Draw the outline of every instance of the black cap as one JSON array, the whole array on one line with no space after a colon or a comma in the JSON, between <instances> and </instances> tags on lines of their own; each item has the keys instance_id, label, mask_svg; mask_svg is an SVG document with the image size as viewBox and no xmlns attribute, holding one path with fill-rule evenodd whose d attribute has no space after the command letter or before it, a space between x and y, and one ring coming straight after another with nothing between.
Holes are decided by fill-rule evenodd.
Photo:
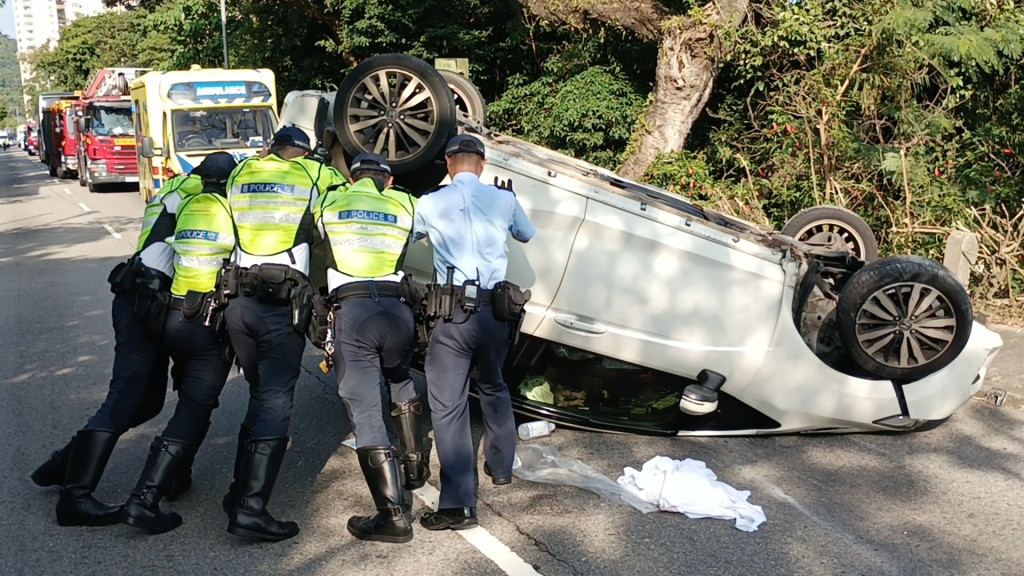
<instances>
[{"instance_id":1,"label":"black cap","mask_svg":"<svg viewBox=\"0 0 1024 576\"><path fill-rule=\"evenodd\" d=\"M378 154L368 153L361 153L355 157L350 167L350 172L354 172L362 170L370 170L383 172L391 175L391 168L384 156Z\"/></svg>"},{"instance_id":2,"label":"black cap","mask_svg":"<svg viewBox=\"0 0 1024 576\"><path fill-rule=\"evenodd\" d=\"M448 156L459 153L471 153L479 155L481 158L485 158L485 148L483 143L476 137L466 134L453 137L446 146L445 155Z\"/></svg>"},{"instance_id":3,"label":"black cap","mask_svg":"<svg viewBox=\"0 0 1024 576\"><path fill-rule=\"evenodd\" d=\"M301 149L307 152L312 152L308 135L302 129L292 126L287 126L279 130L274 135L271 146L289 146Z\"/></svg>"},{"instance_id":4,"label":"black cap","mask_svg":"<svg viewBox=\"0 0 1024 576\"><path fill-rule=\"evenodd\" d=\"M219 182L226 182L228 178L237 165L237 162L232 155L226 152L214 152L206 157L201 163L192 170L191 174L198 175L204 179Z\"/></svg>"}]
</instances>

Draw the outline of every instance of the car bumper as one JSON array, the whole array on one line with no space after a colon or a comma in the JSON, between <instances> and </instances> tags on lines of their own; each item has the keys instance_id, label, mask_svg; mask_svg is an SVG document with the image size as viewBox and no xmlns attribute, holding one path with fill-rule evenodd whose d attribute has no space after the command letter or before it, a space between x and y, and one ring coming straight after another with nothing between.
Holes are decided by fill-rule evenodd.
<instances>
[{"instance_id":1,"label":"car bumper","mask_svg":"<svg viewBox=\"0 0 1024 576\"><path fill-rule=\"evenodd\" d=\"M112 174L108 174L102 175L90 175L90 179L93 184L103 185L110 184L139 183L139 179L138 175Z\"/></svg>"}]
</instances>

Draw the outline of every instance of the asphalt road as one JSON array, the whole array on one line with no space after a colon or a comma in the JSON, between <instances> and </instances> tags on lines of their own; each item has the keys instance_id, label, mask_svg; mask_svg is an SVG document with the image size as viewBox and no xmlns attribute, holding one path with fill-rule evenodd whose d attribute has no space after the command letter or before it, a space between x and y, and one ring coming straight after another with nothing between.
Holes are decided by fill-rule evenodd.
<instances>
[{"instance_id":1,"label":"asphalt road","mask_svg":"<svg viewBox=\"0 0 1024 576\"><path fill-rule=\"evenodd\" d=\"M82 426L104 397L113 353L106 274L114 264L132 252L144 204L133 191L90 194L75 182L50 179L37 159L13 149L0 155L0 400L0 574L252 574L481 575L534 572L546 575L793 574L932 575L1021 574L1024 561L1019 525L1024 506L1024 330L997 326L1006 343L980 395L938 428L922 433L696 439L667 439L558 430L541 441L613 478L657 455L704 460L722 481L751 492L750 502L762 506L769 520L753 533L740 532L728 521L661 513L645 515L582 490L516 480L510 487L481 483L478 514L486 531L430 532L417 527L411 544L394 545L358 542L345 529L346 518L372 509L353 451L340 444L350 430L331 378L320 373L311 350L298 386L292 445L270 507L279 518L297 520L303 531L297 538L278 544L249 544L229 534L219 500L230 480L236 431L244 410L246 388L234 374L224 392L207 441L197 459L193 492L168 507L184 515L185 525L170 534L149 537L130 527L60 528L54 520L55 489L39 489L27 478L34 467ZM151 438L160 432L175 402L172 394L162 416L123 436L96 496L108 502L122 501L138 478ZM1009 392L1000 408L985 398L995 387ZM505 572L484 550L511 568ZM428 509L420 498L417 513Z\"/></svg>"}]
</instances>

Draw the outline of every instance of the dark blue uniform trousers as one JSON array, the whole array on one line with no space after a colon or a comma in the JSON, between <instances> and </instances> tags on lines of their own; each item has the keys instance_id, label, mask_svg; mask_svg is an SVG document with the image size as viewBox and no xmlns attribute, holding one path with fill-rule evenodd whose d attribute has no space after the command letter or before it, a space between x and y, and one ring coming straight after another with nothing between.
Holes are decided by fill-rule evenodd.
<instances>
[{"instance_id":1,"label":"dark blue uniform trousers","mask_svg":"<svg viewBox=\"0 0 1024 576\"><path fill-rule=\"evenodd\" d=\"M259 302L256 297L242 295L232 300L224 311L229 335L250 390L249 404L242 426L253 430L252 439L259 440L287 437L294 401L294 389L301 370L301 364L306 338L294 329L291 322L291 307L287 305L276 305Z\"/></svg>"},{"instance_id":2,"label":"dark blue uniform trousers","mask_svg":"<svg viewBox=\"0 0 1024 576\"><path fill-rule=\"evenodd\" d=\"M431 334L425 362L429 403L436 447L441 473L440 508L474 507L476 503L475 467L476 459L473 449L468 403L469 375L474 362L478 370L477 385L484 423L483 451L486 463L495 476L510 476L515 453L516 433L509 392L500 372L508 351L508 325L493 318L493 306L488 302L477 312L471 314L457 309L451 322L439 322Z\"/></svg>"},{"instance_id":3,"label":"dark blue uniform trousers","mask_svg":"<svg viewBox=\"0 0 1024 576\"><path fill-rule=\"evenodd\" d=\"M414 320L411 308L395 297L366 297L345 298L335 315L335 351L333 356L339 388L339 396L343 399L356 439L357 447L390 446L391 442L383 416L382 398L388 393L391 402L406 402L415 398L415 391L409 371L414 333ZM382 375L387 387L386 392L381 389Z\"/></svg>"},{"instance_id":4,"label":"dark blue uniform trousers","mask_svg":"<svg viewBox=\"0 0 1024 576\"><path fill-rule=\"evenodd\" d=\"M84 429L97 430L107 430L119 435L150 420L159 414L164 404L168 379L168 356L159 337L149 334L134 313L135 292L129 291L114 295L112 306L112 320L115 338L115 348L112 374L107 395L103 403ZM174 372L177 377L179 370L175 366Z\"/></svg>"},{"instance_id":5,"label":"dark blue uniform trousers","mask_svg":"<svg viewBox=\"0 0 1024 576\"><path fill-rule=\"evenodd\" d=\"M221 351L222 347L213 326L204 326L202 317L189 321L184 320L181 310L170 309L166 320L164 337L166 345L177 367L182 367L179 381L179 399L174 413L168 423L162 437L196 445L201 444L209 427L211 413L219 406L219 396L225 384L231 365L224 361Z\"/></svg>"}]
</instances>

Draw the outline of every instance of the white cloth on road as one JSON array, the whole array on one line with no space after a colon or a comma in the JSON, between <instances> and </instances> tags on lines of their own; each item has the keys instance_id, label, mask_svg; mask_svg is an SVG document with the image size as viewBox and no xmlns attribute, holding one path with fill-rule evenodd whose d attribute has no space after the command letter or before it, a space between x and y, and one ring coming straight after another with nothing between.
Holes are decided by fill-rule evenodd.
<instances>
[{"instance_id":1,"label":"white cloth on road","mask_svg":"<svg viewBox=\"0 0 1024 576\"><path fill-rule=\"evenodd\" d=\"M617 483L645 501L657 504L662 511L681 512L691 518L702 518L735 519L737 529L749 532L754 531L767 519L762 508L747 502L750 491L741 491L717 480L717 476L701 461L686 459L681 461L662 456L657 456L644 463L640 472L628 466L624 470L624 475L618 478Z\"/></svg>"}]
</instances>

